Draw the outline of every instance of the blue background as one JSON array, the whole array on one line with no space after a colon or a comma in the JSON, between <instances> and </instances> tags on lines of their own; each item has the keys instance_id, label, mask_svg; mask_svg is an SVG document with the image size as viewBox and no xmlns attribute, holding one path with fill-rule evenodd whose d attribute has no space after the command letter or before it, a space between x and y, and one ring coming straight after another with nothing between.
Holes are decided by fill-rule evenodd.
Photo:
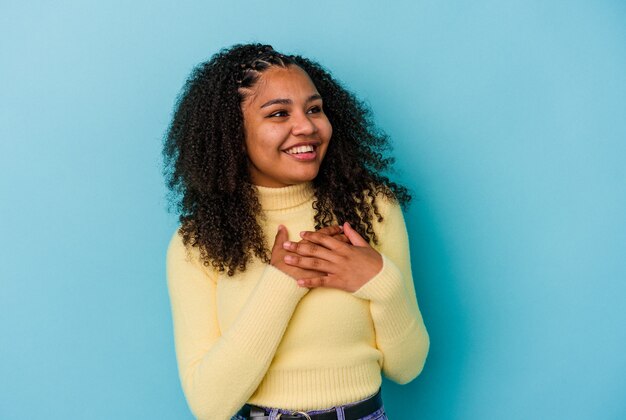
<instances>
[{"instance_id":1,"label":"blue background","mask_svg":"<svg viewBox=\"0 0 626 420\"><path fill-rule=\"evenodd\" d=\"M193 66L222 48L238 42L263 41L287 53L299 53L318 60L372 106L377 121L394 142L398 170L395 177L411 188L416 198L407 214L418 299L432 340L431 351L423 374L406 387L385 382L384 394L391 419L626 419L626 317L624 306L626 271L626 3L619 1L405 1L227 2L89 1L21 2L4 0L0 6L0 314L0 418L178 419L190 416L178 381L165 276L165 250L178 220L166 212L165 189L160 170L161 139L170 118L175 97Z\"/></svg>"}]
</instances>

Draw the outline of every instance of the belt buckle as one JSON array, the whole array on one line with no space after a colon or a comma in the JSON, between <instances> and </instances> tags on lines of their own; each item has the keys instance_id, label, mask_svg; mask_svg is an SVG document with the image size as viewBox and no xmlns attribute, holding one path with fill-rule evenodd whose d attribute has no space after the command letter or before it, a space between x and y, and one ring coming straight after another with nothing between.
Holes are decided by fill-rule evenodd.
<instances>
[{"instance_id":1,"label":"belt buckle","mask_svg":"<svg viewBox=\"0 0 626 420\"><path fill-rule=\"evenodd\" d=\"M289 414L291 415L301 415L306 420L311 420L311 418L306 412L298 411L294 411ZM276 418L278 420L281 418L282 414L280 412Z\"/></svg>"}]
</instances>

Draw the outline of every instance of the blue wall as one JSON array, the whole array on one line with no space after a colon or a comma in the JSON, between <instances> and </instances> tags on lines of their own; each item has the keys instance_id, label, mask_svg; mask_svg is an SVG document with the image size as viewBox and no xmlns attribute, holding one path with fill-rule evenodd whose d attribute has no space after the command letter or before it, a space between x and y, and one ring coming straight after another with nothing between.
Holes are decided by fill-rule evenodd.
<instances>
[{"instance_id":1,"label":"blue wall","mask_svg":"<svg viewBox=\"0 0 626 420\"><path fill-rule=\"evenodd\" d=\"M433 342L424 373L407 387L386 383L384 394L392 419L406 418L401 411L410 407L412 419L626 419L626 317L623 302L626 291L626 75L626 5L620 1L394 1L242 2L117 1L3 2L0 6L0 249L0 418L116 419L189 417L177 376L164 269L165 249L177 219L166 211L165 190L160 171L160 144L177 94L192 67L221 48L237 42L265 41L284 51L317 58L372 106L378 122L393 138L399 179L411 187L416 198L407 215L418 298Z\"/></svg>"}]
</instances>

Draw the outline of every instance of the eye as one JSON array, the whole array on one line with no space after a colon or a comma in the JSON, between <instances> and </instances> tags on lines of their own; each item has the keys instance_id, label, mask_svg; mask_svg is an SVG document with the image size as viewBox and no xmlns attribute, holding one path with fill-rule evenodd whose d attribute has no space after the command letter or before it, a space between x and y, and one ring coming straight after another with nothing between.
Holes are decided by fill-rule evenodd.
<instances>
[{"instance_id":1,"label":"eye","mask_svg":"<svg viewBox=\"0 0 626 420\"><path fill-rule=\"evenodd\" d=\"M274 112L271 114L267 116L269 117L284 117L288 116L288 115L287 111L283 110L279 110Z\"/></svg>"},{"instance_id":2,"label":"eye","mask_svg":"<svg viewBox=\"0 0 626 420\"><path fill-rule=\"evenodd\" d=\"M318 105L315 105L307 112L312 113L318 113L322 112L322 107Z\"/></svg>"}]
</instances>

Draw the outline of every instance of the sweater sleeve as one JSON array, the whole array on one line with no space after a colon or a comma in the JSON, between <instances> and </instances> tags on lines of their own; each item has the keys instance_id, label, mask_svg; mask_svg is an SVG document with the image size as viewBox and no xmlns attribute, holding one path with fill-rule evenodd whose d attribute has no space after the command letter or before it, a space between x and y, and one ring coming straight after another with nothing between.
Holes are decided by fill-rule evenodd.
<instances>
[{"instance_id":1,"label":"sweater sleeve","mask_svg":"<svg viewBox=\"0 0 626 420\"><path fill-rule=\"evenodd\" d=\"M397 383L404 384L409 382L419 375L424 365L430 344L429 338L417 303L411 268L408 236L403 215L399 205L385 200L381 205L386 211L381 212L384 219L380 230L378 250L383 257L383 266L380 272L353 294L358 297L370 301L370 310L375 327L377 348L383 353L382 370L385 376Z\"/></svg>"},{"instance_id":2,"label":"sweater sleeve","mask_svg":"<svg viewBox=\"0 0 626 420\"><path fill-rule=\"evenodd\" d=\"M177 231L171 239L167 252L167 280L172 313L176 354L181 384L188 404L193 414L200 419L229 419L253 394L266 372L298 302L306 294L307 289L298 287L293 279L273 266L268 264L236 319L226 332L220 331L216 308L216 272L201 265L197 257L193 257L183 243Z\"/></svg>"}]
</instances>

